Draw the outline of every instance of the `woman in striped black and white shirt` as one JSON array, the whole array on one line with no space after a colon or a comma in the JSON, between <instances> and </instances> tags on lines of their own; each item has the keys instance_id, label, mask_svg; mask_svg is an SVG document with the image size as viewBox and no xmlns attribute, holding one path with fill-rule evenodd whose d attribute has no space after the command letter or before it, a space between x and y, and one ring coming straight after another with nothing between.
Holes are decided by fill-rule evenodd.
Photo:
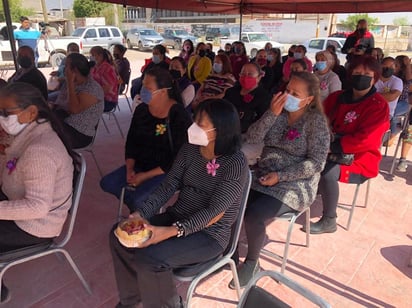
<instances>
[{"instance_id":1,"label":"woman in striped black and white shirt","mask_svg":"<svg viewBox=\"0 0 412 308\"><path fill-rule=\"evenodd\" d=\"M180 307L181 299L177 294L172 272L173 269L208 261L216 257L226 249L231 235L231 228L237 217L243 189L246 181L248 170L246 159L240 149L240 125L237 112L231 104L223 100L207 100L200 105L196 113L195 122L188 130L189 143L182 147L170 171L160 187L139 206L139 211L131 215L147 219L150 223L145 227L152 231L152 237L143 244L145 248L131 249L123 247L112 233L111 238L111 247L120 300L119 307L136 304L142 302L144 307ZM156 214L176 191L180 191L178 200L162 214Z\"/></svg>"}]
</instances>

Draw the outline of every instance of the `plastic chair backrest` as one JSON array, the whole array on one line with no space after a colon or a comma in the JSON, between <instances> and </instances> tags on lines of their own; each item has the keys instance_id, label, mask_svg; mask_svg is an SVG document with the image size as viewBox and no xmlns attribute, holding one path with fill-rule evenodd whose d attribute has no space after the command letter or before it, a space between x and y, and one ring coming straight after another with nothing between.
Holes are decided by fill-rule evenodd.
<instances>
[{"instance_id":1,"label":"plastic chair backrest","mask_svg":"<svg viewBox=\"0 0 412 308\"><path fill-rule=\"evenodd\" d=\"M68 217L66 225L67 227L63 229L62 233L59 237L58 241L54 241L53 247L63 247L70 240L74 226L80 199L84 181L86 170L86 163L84 157L79 153L75 152L77 157L74 162L73 188L72 200L72 204L69 210Z\"/></svg>"}]
</instances>

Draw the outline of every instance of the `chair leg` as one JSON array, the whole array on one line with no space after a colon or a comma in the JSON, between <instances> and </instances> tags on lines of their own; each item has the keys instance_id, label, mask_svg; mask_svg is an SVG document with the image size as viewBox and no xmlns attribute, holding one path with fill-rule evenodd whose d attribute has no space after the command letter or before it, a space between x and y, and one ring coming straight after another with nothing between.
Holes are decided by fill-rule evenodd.
<instances>
[{"instance_id":1,"label":"chair leg","mask_svg":"<svg viewBox=\"0 0 412 308\"><path fill-rule=\"evenodd\" d=\"M240 284L238 276L237 269L235 262L234 262L232 258L231 260L230 258L229 263L232 273L234 282L236 291L237 293L238 300L240 300L241 295Z\"/></svg>"},{"instance_id":2,"label":"chair leg","mask_svg":"<svg viewBox=\"0 0 412 308\"><path fill-rule=\"evenodd\" d=\"M124 140L124 135L121 128L119 123L115 114L113 112L113 117L119 130L121 136Z\"/></svg>"},{"instance_id":3,"label":"chair leg","mask_svg":"<svg viewBox=\"0 0 412 308\"><path fill-rule=\"evenodd\" d=\"M64 255L71 266L72 268L75 272L82 283L84 287L91 296L92 292L90 288L90 287L84 278L77 266L74 262L70 255L66 250L62 249L56 249L56 252L59 252L63 254Z\"/></svg>"},{"instance_id":4,"label":"chair leg","mask_svg":"<svg viewBox=\"0 0 412 308\"><path fill-rule=\"evenodd\" d=\"M389 173L391 175L393 175L395 167L397 160L397 155L399 148L400 144L401 145L403 137L403 132L401 132L399 136L399 137L395 150L393 158L391 167Z\"/></svg>"},{"instance_id":5,"label":"chair leg","mask_svg":"<svg viewBox=\"0 0 412 308\"><path fill-rule=\"evenodd\" d=\"M298 216L294 216L290 221L289 223L287 235L285 243L284 251L282 261L281 269L281 273L283 274L285 270L288 256L288 252L290 243L291 236L294 224L297 217ZM309 230L311 229L306 229Z\"/></svg>"},{"instance_id":6,"label":"chair leg","mask_svg":"<svg viewBox=\"0 0 412 308\"><path fill-rule=\"evenodd\" d=\"M106 130L109 135L110 133L110 132L106 123L104 119L104 118L103 114L101 118Z\"/></svg>"},{"instance_id":7,"label":"chair leg","mask_svg":"<svg viewBox=\"0 0 412 308\"><path fill-rule=\"evenodd\" d=\"M119 202L119 206L117 218L117 220L119 223L122 218L122 210L124 201L124 197L126 188L124 187L123 186L121 193Z\"/></svg>"},{"instance_id":8,"label":"chair leg","mask_svg":"<svg viewBox=\"0 0 412 308\"><path fill-rule=\"evenodd\" d=\"M102 178L103 176L103 174L101 169L98 163L94 153L92 149L90 149L89 152L90 152L95 163L99 173Z\"/></svg>"},{"instance_id":9,"label":"chair leg","mask_svg":"<svg viewBox=\"0 0 412 308\"><path fill-rule=\"evenodd\" d=\"M128 97L125 93L125 97L130 111L132 114L132 110L130 102Z\"/></svg>"},{"instance_id":10,"label":"chair leg","mask_svg":"<svg viewBox=\"0 0 412 308\"><path fill-rule=\"evenodd\" d=\"M306 230L310 230L310 216L311 212L310 209L310 205L306 211L305 215L306 225ZM310 243L310 232L306 232L306 247L309 247Z\"/></svg>"},{"instance_id":11,"label":"chair leg","mask_svg":"<svg viewBox=\"0 0 412 308\"><path fill-rule=\"evenodd\" d=\"M365 199L365 203L364 207L367 208L369 197L370 187L371 183L371 179L368 179L367 181L367 185Z\"/></svg>"},{"instance_id":12,"label":"chair leg","mask_svg":"<svg viewBox=\"0 0 412 308\"><path fill-rule=\"evenodd\" d=\"M352 219L356 204L356 202L359 190L361 184L357 184L356 186L355 193L353 198L353 202L352 203L348 220L347 227L346 226L347 232L350 228L350 227Z\"/></svg>"}]
</instances>

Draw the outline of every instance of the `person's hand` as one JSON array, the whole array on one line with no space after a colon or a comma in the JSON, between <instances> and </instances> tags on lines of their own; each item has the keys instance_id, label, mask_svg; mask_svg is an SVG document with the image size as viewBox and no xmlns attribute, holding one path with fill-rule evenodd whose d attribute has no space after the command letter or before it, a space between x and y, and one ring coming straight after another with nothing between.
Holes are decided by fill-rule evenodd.
<instances>
[{"instance_id":1,"label":"person's hand","mask_svg":"<svg viewBox=\"0 0 412 308\"><path fill-rule=\"evenodd\" d=\"M260 177L259 180L260 184L264 186L272 186L276 185L279 181L278 175L276 172L272 172Z\"/></svg>"},{"instance_id":2,"label":"person's hand","mask_svg":"<svg viewBox=\"0 0 412 308\"><path fill-rule=\"evenodd\" d=\"M142 183L147 180L147 177L145 172L144 172L135 173L135 174L133 178L129 183L131 186L138 186Z\"/></svg>"},{"instance_id":3,"label":"person's hand","mask_svg":"<svg viewBox=\"0 0 412 308\"><path fill-rule=\"evenodd\" d=\"M406 55L403 59L403 62L406 67L410 67L411 63L411 59L407 56Z\"/></svg>"},{"instance_id":4,"label":"person's hand","mask_svg":"<svg viewBox=\"0 0 412 308\"><path fill-rule=\"evenodd\" d=\"M0 144L0 153L1 155L5 155L5 149L10 145L6 144Z\"/></svg>"},{"instance_id":5,"label":"person's hand","mask_svg":"<svg viewBox=\"0 0 412 308\"><path fill-rule=\"evenodd\" d=\"M275 116L279 116L282 111L284 106L286 102L287 97L287 93L285 91L284 93L280 92L273 96L271 103L270 108L272 112Z\"/></svg>"},{"instance_id":6,"label":"person's hand","mask_svg":"<svg viewBox=\"0 0 412 308\"><path fill-rule=\"evenodd\" d=\"M142 244L142 245L138 247L141 248L147 247L151 245L156 244L176 235L177 231L175 227L173 226L155 226L148 224L144 224L144 228L149 230L152 232L150 238Z\"/></svg>"},{"instance_id":7,"label":"person's hand","mask_svg":"<svg viewBox=\"0 0 412 308\"><path fill-rule=\"evenodd\" d=\"M129 185L130 184L134 181L134 178L136 174L133 169L127 169L126 174L126 181Z\"/></svg>"},{"instance_id":8,"label":"person's hand","mask_svg":"<svg viewBox=\"0 0 412 308\"><path fill-rule=\"evenodd\" d=\"M129 216L129 218L135 218L141 220L143 220L145 224L148 224L148 221L141 216L140 212L136 211L132 213Z\"/></svg>"},{"instance_id":9,"label":"person's hand","mask_svg":"<svg viewBox=\"0 0 412 308\"><path fill-rule=\"evenodd\" d=\"M66 77L67 82L74 83L75 75L72 69L68 67L66 67L64 71L65 79Z\"/></svg>"}]
</instances>

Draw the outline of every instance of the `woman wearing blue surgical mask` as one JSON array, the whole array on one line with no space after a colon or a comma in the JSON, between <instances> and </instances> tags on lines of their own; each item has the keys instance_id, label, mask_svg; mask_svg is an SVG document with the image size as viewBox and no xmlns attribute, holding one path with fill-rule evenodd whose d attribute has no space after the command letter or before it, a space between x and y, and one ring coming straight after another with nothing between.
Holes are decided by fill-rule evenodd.
<instances>
[{"instance_id":1,"label":"woman wearing blue surgical mask","mask_svg":"<svg viewBox=\"0 0 412 308\"><path fill-rule=\"evenodd\" d=\"M146 199L149 194L157 187L165 177L171 166L176 155L183 143L187 142L187 128L191 125L191 120L182 103L180 92L168 71L160 68L154 68L146 72L143 82L143 86L150 93L147 104L141 104L136 107L127 137L125 149L125 165L103 177L100 183L103 190L114 195L119 199L123 186L128 188L124 197L124 202L132 212L136 210L141 201Z\"/></svg>"},{"instance_id":2,"label":"woman wearing blue surgical mask","mask_svg":"<svg viewBox=\"0 0 412 308\"><path fill-rule=\"evenodd\" d=\"M165 46L159 44L153 47L152 53L152 57L150 59L146 59L145 64L141 69L142 75L131 82L131 94L132 100L138 94L140 94L145 73L149 70L153 68L158 67L168 70L169 68L170 59L166 56L167 50Z\"/></svg>"},{"instance_id":3,"label":"woman wearing blue surgical mask","mask_svg":"<svg viewBox=\"0 0 412 308\"><path fill-rule=\"evenodd\" d=\"M315 75L318 77L320 84L320 88L321 102L323 102L328 96L330 94L337 91L342 89L342 85L338 75L332 71L334 65L334 61L333 57L331 53L327 51L321 51L316 54L316 62L314 66Z\"/></svg>"},{"instance_id":4,"label":"woman wearing blue surgical mask","mask_svg":"<svg viewBox=\"0 0 412 308\"><path fill-rule=\"evenodd\" d=\"M141 302L143 307L183 307L182 298L178 295L173 276L173 270L192 264L207 262L222 254L228 246L233 225L238 218L241 198L247 180L248 168L245 158L240 149L241 140L239 119L235 108L229 103L223 100L206 100L196 109L195 122L188 130L189 143L182 146L166 179L155 192L142 202L140 208L130 216L146 220L145 228L152 232L152 236L137 249L125 248L111 231L110 244L120 303L115 307L135 307ZM160 207L179 190L179 195L176 202L163 213L159 214Z\"/></svg>"},{"instance_id":5,"label":"woman wearing blue surgical mask","mask_svg":"<svg viewBox=\"0 0 412 308\"><path fill-rule=\"evenodd\" d=\"M313 74L306 72L292 74L286 92L274 95L269 109L258 121L251 125L247 133L247 143L254 143L264 142L264 147L257 165L245 215L244 222L248 245L248 249L245 261L238 269L239 279L241 287L245 286L259 269L259 255L266 236L265 227L266 223L285 213L300 210L311 205L315 199L320 174L325 164L330 142L330 135L326 118L323 113L319 97L319 84L317 79ZM234 288L233 280L228 286Z\"/></svg>"},{"instance_id":6,"label":"woman wearing blue surgical mask","mask_svg":"<svg viewBox=\"0 0 412 308\"><path fill-rule=\"evenodd\" d=\"M229 58L226 54L219 54L215 56L213 66L213 71L204 82L201 88L197 92L195 99L193 103L193 108L194 108L203 101L207 99L214 99L223 98L227 89L232 88L236 81L232 73L232 70Z\"/></svg>"}]
</instances>

